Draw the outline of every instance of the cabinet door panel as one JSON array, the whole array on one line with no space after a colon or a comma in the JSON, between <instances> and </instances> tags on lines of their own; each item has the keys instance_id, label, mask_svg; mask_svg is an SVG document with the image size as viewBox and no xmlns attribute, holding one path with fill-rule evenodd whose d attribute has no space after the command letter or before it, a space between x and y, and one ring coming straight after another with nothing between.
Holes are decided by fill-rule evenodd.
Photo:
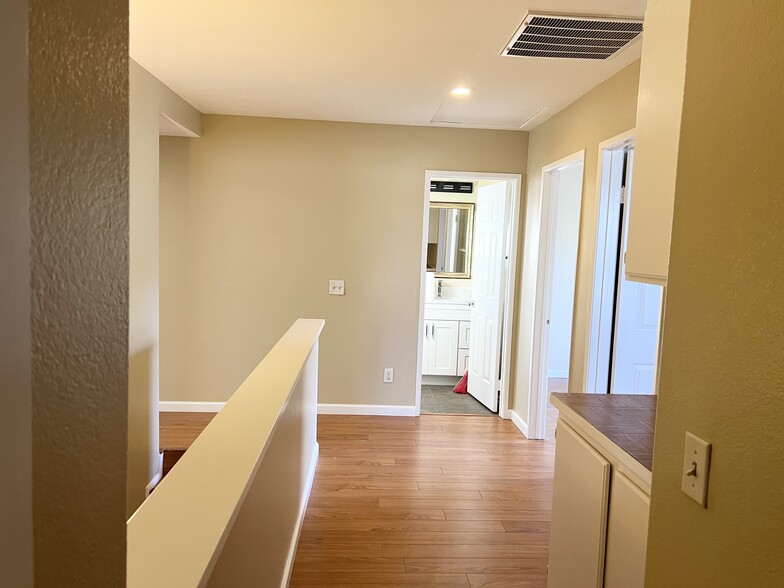
<instances>
[{"instance_id":1,"label":"cabinet door panel","mask_svg":"<svg viewBox=\"0 0 784 588\"><path fill-rule=\"evenodd\" d=\"M458 371L457 375L462 376L468 371L469 367L469 349L458 349Z\"/></svg>"},{"instance_id":2,"label":"cabinet door panel","mask_svg":"<svg viewBox=\"0 0 784 588\"><path fill-rule=\"evenodd\" d=\"M603 577L610 468L610 463L582 439L576 432L563 422L559 420L557 434L548 579L548 588L596 588L602 586Z\"/></svg>"},{"instance_id":3,"label":"cabinet door panel","mask_svg":"<svg viewBox=\"0 0 784 588\"><path fill-rule=\"evenodd\" d=\"M470 344L471 322L469 321L459 321L459 341L458 345L460 349L469 349Z\"/></svg>"},{"instance_id":4,"label":"cabinet door panel","mask_svg":"<svg viewBox=\"0 0 784 588\"><path fill-rule=\"evenodd\" d=\"M429 366L428 374L453 376L457 374L457 361L458 339L459 332L458 321L437 321L431 321L431 334L429 354L428 360Z\"/></svg>"},{"instance_id":5,"label":"cabinet door panel","mask_svg":"<svg viewBox=\"0 0 784 588\"><path fill-rule=\"evenodd\" d=\"M642 588L644 583L650 498L625 475L619 471L614 472L610 499L605 572L605 588Z\"/></svg>"}]
</instances>

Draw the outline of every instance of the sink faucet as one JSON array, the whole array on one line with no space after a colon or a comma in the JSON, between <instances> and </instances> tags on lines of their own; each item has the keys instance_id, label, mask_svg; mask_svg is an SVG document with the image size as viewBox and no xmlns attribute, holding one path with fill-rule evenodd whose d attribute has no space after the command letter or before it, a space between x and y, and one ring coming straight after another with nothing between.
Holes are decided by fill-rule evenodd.
<instances>
[{"instance_id":1,"label":"sink faucet","mask_svg":"<svg viewBox=\"0 0 784 588\"><path fill-rule=\"evenodd\" d=\"M442 292L443 282L440 278L437 283L437 289L436 298L442 298Z\"/></svg>"}]
</instances>

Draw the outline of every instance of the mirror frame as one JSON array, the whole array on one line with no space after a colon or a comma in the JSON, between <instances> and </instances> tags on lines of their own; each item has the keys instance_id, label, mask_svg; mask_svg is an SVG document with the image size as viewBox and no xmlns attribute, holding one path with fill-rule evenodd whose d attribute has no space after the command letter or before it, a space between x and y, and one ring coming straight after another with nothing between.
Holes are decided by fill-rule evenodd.
<instances>
[{"instance_id":1,"label":"mirror frame","mask_svg":"<svg viewBox=\"0 0 784 588\"><path fill-rule=\"evenodd\" d=\"M429 208L444 209L463 209L468 211L468 215L466 239L468 244L466 254L466 262L467 272L443 272L433 271L435 278L458 279L471 279L473 240L474 216L475 203L431 201Z\"/></svg>"}]
</instances>

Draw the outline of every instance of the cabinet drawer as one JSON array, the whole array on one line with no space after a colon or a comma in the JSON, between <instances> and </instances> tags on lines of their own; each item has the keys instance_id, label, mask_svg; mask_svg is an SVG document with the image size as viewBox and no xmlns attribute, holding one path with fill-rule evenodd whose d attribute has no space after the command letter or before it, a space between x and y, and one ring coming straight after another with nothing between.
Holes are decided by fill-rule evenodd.
<instances>
[{"instance_id":1,"label":"cabinet drawer","mask_svg":"<svg viewBox=\"0 0 784 588\"><path fill-rule=\"evenodd\" d=\"M458 345L459 349L470 349L471 321L459 321L459 332Z\"/></svg>"}]
</instances>

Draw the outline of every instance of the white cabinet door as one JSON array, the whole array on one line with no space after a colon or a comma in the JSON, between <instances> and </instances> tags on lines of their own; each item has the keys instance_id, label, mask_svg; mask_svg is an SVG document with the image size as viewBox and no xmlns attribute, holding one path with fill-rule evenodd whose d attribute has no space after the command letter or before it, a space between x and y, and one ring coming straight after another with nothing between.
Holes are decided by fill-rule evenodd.
<instances>
[{"instance_id":1,"label":"white cabinet door","mask_svg":"<svg viewBox=\"0 0 784 588\"><path fill-rule=\"evenodd\" d=\"M424 328L422 352L422 375L428 375L429 364L430 344L431 321L425 320L424 323Z\"/></svg>"},{"instance_id":2,"label":"white cabinet door","mask_svg":"<svg viewBox=\"0 0 784 588\"><path fill-rule=\"evenodd\" d=\"M613 476L609 510L604 587L609 588L643 588L644 582L650 498L625 475L616 471Z\"/></svg>"},{"instance_id":3,"label":"white cabinet door","mask_svg":"<svg viewBox=\"0 0 784 588\"><path fill-rule=\"evenodd\" d=\"M630 236L626 255L626 276L632 280L661 285L666 285L668 268L675 185L680 137L680 127L684 87L689 18L691 2L680 0L659 0L655 2L649 1L645 16L645 33L643 38L636 123L635 149L637 156L634 173L636 194L631 204L629 232Z\"/></svg>"},{"instance_id":4,"label":"white cabinet door","mask_svg":"<svg viewBox=\"0 0 784 588\"><path fill-rule=\"evenodd\" d=\"M457 359L459 328L459 321L435 320L430 322L430 332L426 337L426 344L429 348L427 355L427 368L424 374L431 375L440 375L453 376L457 375Z\"/></svg>"},{"instance_id":5,"label":"white cabinet door","mask_svg":"<svg viewBox=\"0 0 784 588\"><path fill-rule=\"evenodd\" d=\"M465 374L469 369L469 362L470 358L468 349L458 349L458 371L457 375L461 376Z\"/></svg>"},{"instance_id":6,"label":"white cabinet door","mask_svg":"<svg viewBox=\"0 0 784 588\"><path fill-rule=\"evenodd\" d=\"M471 321L460 321L459 326L459 349L470 349Z\"/></svg>"},{"instance_id":7,"label":"white cabinet door","mask_svg":"<svg viewBox=\"0 0 784 588\"><path fill-rule=\"evenodd\" d=\"M610 469L610 463L605 459L563 421L559 421L557 433L548 579L548 588L601 588L603 577Z\"/></svg>"}]
</instances>

